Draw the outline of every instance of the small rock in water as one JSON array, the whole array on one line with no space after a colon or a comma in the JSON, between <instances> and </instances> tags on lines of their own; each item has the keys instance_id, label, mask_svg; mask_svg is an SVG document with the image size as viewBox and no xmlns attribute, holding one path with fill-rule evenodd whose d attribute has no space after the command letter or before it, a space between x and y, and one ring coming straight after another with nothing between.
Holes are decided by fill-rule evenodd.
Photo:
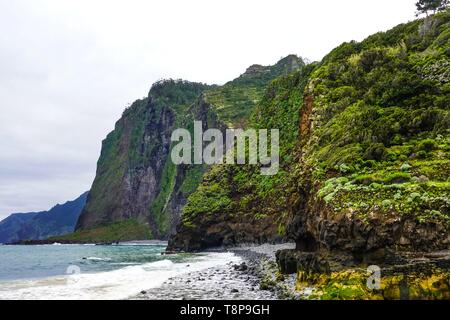
<instances>
[{"instance_id":1,"label":"small rock in water","mask_svg":"<svg viewBox=\"0 0 450 320\"><path fill-rule=\"evenodd\" d=\"M246 271L248 268L247 264L244 261L242 264L238 265L234 265L233 268L237 271Z\"/></svg>"},{"instance_id":2,"label":"small rock in water","mask_svg":"<svg viewBox=\"0 0 450 320\"><path fill-rule=\"evenodd\" d=\"M236 289L232 289L231 292L232 293L237 293L240 291Z\"/></svg>"}]
</instances>

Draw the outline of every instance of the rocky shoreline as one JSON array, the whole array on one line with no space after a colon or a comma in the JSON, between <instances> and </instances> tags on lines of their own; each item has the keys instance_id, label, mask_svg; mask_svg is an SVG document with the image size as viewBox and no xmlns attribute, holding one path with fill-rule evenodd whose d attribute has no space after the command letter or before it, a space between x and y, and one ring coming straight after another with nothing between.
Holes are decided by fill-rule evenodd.
<instances>
[{"instance_id":1,"label":"rocky shoreline","mask_svg":"<svg viewBox=\"0 0 450 320\"><path fill-rule=\"evenodd\" d=\"M193 272L182 276L170 278L159 287L141 291L139 295L129 298L133 300L249 300L267 300L290 299L300 299L299 295L295 293L295 275L281 276L278 272L275 255L277 251L291 249L296 245L292 244L268 245L244 246L220 251L232 252L240 258L239 263L231 262L223 266L210 268L199 272Z\"/></svg>"},{"instance_id":2,"label":"rocky shoreline","mask_svg":"<svg viewBox=\"0 0 450 320\"><path fill-rule=\"evenodd\" d=\"M449 299L449 273L450 251L443 251L410 256L403 254L380 265L381 287L375 290L369 289L366 284L370 275L366 269L368 264L352 263L347 255L323 255L316 253L295 251L295 244L290 244L247 246L236 247L229 249L211 250L217 252L232 252L239 258L225 265L170 278L159 287L143 291L138 295L129 299L136 300L290 300L313 299L361 300L372 299L404 300L415 299Z\"/></svg>"}]
</instances>

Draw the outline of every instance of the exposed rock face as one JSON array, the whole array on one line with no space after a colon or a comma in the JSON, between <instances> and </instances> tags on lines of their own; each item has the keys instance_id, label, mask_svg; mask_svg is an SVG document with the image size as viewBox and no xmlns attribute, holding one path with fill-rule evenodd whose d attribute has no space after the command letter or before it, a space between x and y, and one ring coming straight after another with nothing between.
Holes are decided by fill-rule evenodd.
<instances>
[{"instance_id":1,"label":"exposed rock face","mask_svg":"<svg viewBox=\"0 0 450 320\"><path fill-rule=\"evenodd\" d=\"M262 74L266 72L270 72L270 68L269 67L265 67L261 65L256 64L249 67L244 74L244 76L257 76Z\"/></svg>"},{"instance_id":2,"label":"exposed rock face","mask_svg":"<svg viewBox=\"0 0 450 320\"><path fill-rule=\"evenodd\" d=\"M427 18L427 34L421 32L423 20L400 26L389 32L371 37L361 44L345 44L333 51L311 77L305 91L304 103L300 111L299 142L296 152L296 163L293 167L291 206L288 234L297 243L297 250L278 251L277 258L281 272L298 274L298 290L313 286L317 289L313 298L330 299L449 299L450 259L450 203L448 199L448 177L450 170L449 138L448 105L439 104L443 90L441 79L432 75L445 73L432 58L425 68L419 61L426 59L429 48L439 48L436 40L442 37L441 31L449 26L450 17L448 13L433 17L433 24ZM370 275L365 270L369 264L379 266L382 277L381 287L376 290L367 289L366 281ZM395 80L406 75L410 78L403 83L422 83L407 93L393 88ZM393 38L405 43L394 56L388 53ZM444 45L435 60L448 59L448 45ZM434 71L427 75L420 73L431 66ZM433 78L433 90L424 89ZM434 144L435 139L443 142ZM427 143L434 147L424 147Z\"/></svg>"},{"instance_id":3,"label":"exposed rock face","mask_svg":"<svg viewBox=\"0 0 450 320\"><path fill-rule=\"evenodd\" d=\"M273 79L278 76L285 75L299 70L305 66L305 62L299 57L295 55L289 55L279 61L276 65L272 66L264 66L257 64L250 66L243 75L241 75L240 79L248 78Z\"/></svg>"},{"instance_id":4,"label":"exposed rock face","mask_svg":"<svg viewBox=\"0 0 450 320\"><path fill-rule=\"evenodd\" d=\"M249 123L258 127L280 127L298 133L282 140L283 175L264 180L252 174L252 168L214 168L205 178L198 190L188 199L177 234L170 240L170 248L189 251L213 246L234 245L244 242L276 241L286 236L296 242L297 250L281 251L277 256L281 272L298 273L298 290L310 286L319 288L319 298L448 298L449 263L450 231L449 175L450 171L449 105L445 61L449 61L447 36L443 33L449 26L450 16L448 12L434 17L425 34L419 31L423 21L419 20L370 37L361 43L346 43L332 51L321 63L311 66L312 70L291 82L285 78L277 79L266 91ZM379 265L385 277L379 292L369 292L365 282L368 277L365 270L371 264ZM247 76L263 71L261 67L255 66L247 71ZM269 185L275 193L263 188Z\"/></svg>"},{"instance_id":5,"label":"exposed rock face","mask_svg":"<svg viewBox=\"0 0 450 320\"><path fill-rule=\"evenodd\" d=\"M210 128L216 128L224 132L227 127L242 127L262 95L266 86L271 80L302 63L297 57L289 56L274 66L263 67L264 72L256 68L251 74L245 74L221 87L171 80L157 83L151 89L148 98L136 101L131 107L126 110L113 131L103 143L101 156L98 162L97 174L84 209L77 224L77 231L97 228L128 220L136 221L151 230L152 238L165 239L174 232L180 221L181 211L190 195L201 182L207 167L202 165L185 165L175 166L170 159L172 144L170 140L173 130L180 128L191 130L193 121L202 121L204 131Z\"/></svg>"},{"instance_id":6,"label":"exposed rock face","mask_svg":"<svg viewBox=\"0 0 450 320\"><path fill-rule=\"evenodd\" d=\"M170 238L169 243L168 250L188 251L191 252L201 251L212 247L233 246L237 244L254 243L262 244L265 243L279 243L284 239L278 232L276 222L269 218L262 221L255 220L248 216L232 217L225 214L218 213L205 219L197 219L198 223L193 227L182 223L178 226L177 233Z\"/></svg>"},{"instance_id":7,"label":"exposed rock face","mask_svg":"<svg viewBox=\"0 0 450 320\"><path fill-rule=\"evenodd\" d=\"M159 110L151 98L135 103L131 109L116 125L116 131L121 133L116 145L116 153L107 149L109 141L105 141L96 178L86 206L77 224L77 229L88 229L115 221L135 218L150 225L155 236L160 235L155 218L149 214L150 205L157 195L157 190L160 185L163 167L169 154L170 144L170 137L175 120L174 112L169 107L164 107ZM109 166L108 159L119 156L122 161L119 168L114 168L121 174L105 188L97 191L96 185L109 178L107 174L114 174ZM149 119L145 122L144 127L136 142L132 141L137 119ZM149 156L148 163L135 163L130 155L137 152L139 157ZM95 207L105 199L105 207L97 211ZM139 150L131 150L137 146Z\"/></svg>"},{"instance_id":8,"label":"exposed rock face","mask_svg":"<svg viewBox=\"0 0 450 320\"><path fill-rule=\"evenodd\" d=\"M261 100L248 124L250 128L279 129L281 139L280 156L282 160L280 174L274 177L262 176L259 165L225 165L215 166L206 174L202 183L196 191L190 196L184 209L181 221L176 234L169 240L169 250L198 251L209 247L224 246L231 246L244 243L250 243L279 242L285 240L285 227L287 212L287 197L289 193L287 188L288 174L287 170L290 164L289 156L297 139L298 116L297 111L301 104L302 96L298 94L304 89L305 81L313 67L304 67L295 73L278 79L269 85L265 95Z\"/></svg>"},{"instance_id":9,"label":"exposed rock face","mask_svg":"<svg viewBox=\"0 0 450 320\"><path fill-rule=\"evenodd\" d=\"M176 81L167 81L156 84L151 90L148 98L136 101L133 105L124 112L123 116L117 123L115 129L103 143L101 156L99 160L96 178L89 194L87 203L77 224L77 230L91 229L120 221L134 219L149 227L154 238L165 239L175 227L178 222L179 211L185 200L186 196L173 191L182 185L184 177L185 168L175 168L170 160L171 140L172 131L190 116L189 107L208 86L200 84Z\"/></svg>"},{"instance_id":10,"label":"exposed rock face","mask_svg":"<svg viewBox=\"0 0 450 320\"><path fill-rule=\"evenodd\" d=\"M363 49L356 44L343 46L340 55L330 54L310 80L305 92L304 103L300 111L299 139L293 184L296 190L292 195L291 220L288 227L288 234L297 241L298 250L305 251L325 250L330 251L343 251L362 256L388 248L399 250L424 251L448 249L450 245L449 223L450 203L448 199L448 178L450 157L448 151L429 154L419 161L414 151L421 148L416 139L430 141L436 136L448 137L448 108L436 103L440 98L442 87L440 81L436 80L432 83L436 91L429 94L426 102L416 97L423 95L425 88L418 88L406 95L397 96L393 93L380 104L374 96L368 97L380 83L392 83L390 78L406 73L419 84L423 80L407 57L424 57L427 46L434 46L433 39L439 38L441 26L450 24L448 15L436 17L428 36L417 37L423 22L419 21L388 31L386 38L397 32L405 43L412 41L422 41L422 47L404 46L400 55L390 56L384 51L375 52ZM438 161L446 173L442 175L434 170L433 161ZM415 115L437 113L432 118L420 120ZM364 44L373 41L383 43L383 34L376 39L369 38ZM393 110L400 113L389 119L382 114L392 114ZM377 82L364 80L377 74ZM422 174L425 168L435 182ZM338 99L340 90L349 91ZM404 147L405 153L392 153ZM357 73L357 68L361 68L365 72ZM380 91L378 95L386 95L385 91ZM411 99L415 99L415 104L411 105ZM444 57L436 57L439 62ZM355 78L347 78L352 73Z\"/></svg>"},{"instance_id":11,"label":"exposed rock face","mask_svg":"<svg viewBox=\"0 0 450 320\"><path fill-rule=\"evenodd\" d=\"M320 199L311 199L309 208L298 213L289 228L292 236L296 239L299 250L308 251L321 249L334 250L346 250L358 254L369 253L387 247L410 250L424 251L446 249L450 243L448 226L438 221L424 222L420 223L412 217L399 217L396 212L387 213L383 212L372 212L369 218L363 220L356 214L337 215Z\"/></svg>"}]
</instances>

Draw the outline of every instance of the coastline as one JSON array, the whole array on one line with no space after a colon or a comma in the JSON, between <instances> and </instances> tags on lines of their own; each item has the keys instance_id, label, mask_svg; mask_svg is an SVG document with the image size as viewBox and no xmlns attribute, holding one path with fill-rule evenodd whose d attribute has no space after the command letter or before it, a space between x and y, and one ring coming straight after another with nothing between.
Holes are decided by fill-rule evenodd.
<instances>
[{"instance_id":1,"label":"coastline","mask_svg":"<svg viewBox=\"0 0 450 320\"><path fill-rule=\"evenodd\" d=\"M295 292L295 275L285 276L281 280L275 260L275 253L279 250L294 248L295 244L287 243L275 245L266 244L253 246L241 246L228 249L215 250L211 252L233 253L238 260L226 264L188 273L170 278L159 286L150 289L142 288L141 293L128 299L129 300L243 300L257 300L300 299L300 295Z\"/></svg>"},{"instance_id":2,"label":"coastline","mask_svg":"<svg viewBox=\"0 0 450 320\"><path fill-rule=\"evenodd\" d=\"M57 240L47 239L45 240L23 240L11 243L0 244L6 246L28 246L51 245L94 245L103 246L124 245L167 245L167 240L135 240L123 241L105 242L79 241Z\"/></svg>"}]
</instances>

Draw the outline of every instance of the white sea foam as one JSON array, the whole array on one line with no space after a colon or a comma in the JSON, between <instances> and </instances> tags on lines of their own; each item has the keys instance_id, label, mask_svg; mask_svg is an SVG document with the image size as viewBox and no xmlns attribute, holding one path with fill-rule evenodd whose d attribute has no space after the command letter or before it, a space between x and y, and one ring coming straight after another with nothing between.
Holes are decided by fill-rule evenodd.
<instances>
[{"instance_id":1,"label":"white sea foam","mask_svg":"<svg viewBox=\"0 0 450 320\"><path fill-rule=\"evenodd\" d=\"M109 261L112 259L110 258L91 257L88 257L86 258L85 259L85 260L98 261Z\"/></svg>"},{"instance_id":2,"label":"white sea foam","mask_svg":"<svg viewBox=\"0 0 450 320\"><path fill-rule=\"evenodd\" d=\"M241 259L232 253L208 253L208 254L196 256L188 262L180 263L174 263L169 260L165 260L139 265L125 267L117 270L93 274L77 274L36 280L18 281L0 283L0 299L13 299L38 300L42 299L59 300L77 299L75 300L124 299L133 296L144 290L158 287L169 278L218 266L224 265L230 262L238 263Z\"/></svg>"}]
</instances>

